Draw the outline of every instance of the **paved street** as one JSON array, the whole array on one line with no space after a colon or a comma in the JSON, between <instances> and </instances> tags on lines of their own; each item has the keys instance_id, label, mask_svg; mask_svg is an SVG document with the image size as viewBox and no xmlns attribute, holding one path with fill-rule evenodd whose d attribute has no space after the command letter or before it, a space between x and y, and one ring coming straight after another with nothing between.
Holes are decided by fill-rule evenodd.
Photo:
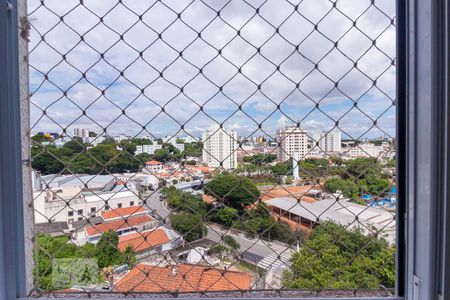
<instances>
[{"instance_id":1,"label":"paved street","mask_svg":"<svg viewBox=\"0 0 450 300\"><path fill-rule=\"evenodd\" d=\"M164 201L160 201L160 195L162 195L158 192L150 191L152 192L148 192L144 195L143 199L147 199L147 207L155 212L155 214L163 219L167 217L171 212L164 204L165 203Z\"/></svg>"},{"instance_id":2,"label":"paved street","mask_svg":"<svg viewBox=\"0 0 450 300\"><path fill-rule=\"evenodd\" d=\"M206 238L214 242L221 242L221 235L228 235L233 237L240 245L239 253L245 252L246 256L258 261L269 256L273 256L277 257L280 253L284 257L290 251L286 249L289 245L279 242L270 242L262 240L247 238L245 234L232 232L215 225L207 224L208 230ZM147 201L147 205L149 209L153 210L156 214L162 218L166 218L172 212L164 205L165 201L160 201L160 192L149 192L143 196L148 197Z\"/></svg>"},{"instance_id":3,"label":"paved street","mask_svg":"<svg viewBox=\"0 0 450 300\"><path fill-rule=\"evenodd\" d=\"M224 234L231 236L240 244L239 252L241 253L245 252L253 254L260 257L265 257L275 253L278 254L284 253L289 245L278 242L269 242L261 240L255 239L248 239L245 235L240 233L236 234L229 231L228 232L220 227L208 224L208 231L207 238L215 242L219 242L221 240L221 236Z\"/></svg>"}]
</instances>

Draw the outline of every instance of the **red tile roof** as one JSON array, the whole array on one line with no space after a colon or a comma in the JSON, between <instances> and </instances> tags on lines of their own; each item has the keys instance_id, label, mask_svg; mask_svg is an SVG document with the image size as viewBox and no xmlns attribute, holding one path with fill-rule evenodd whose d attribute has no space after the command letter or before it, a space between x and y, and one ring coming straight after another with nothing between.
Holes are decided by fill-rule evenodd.
<instances>
[{"instance_id":1,"label":"red tile roof","mask_svg":"<svg viewBox=\"0 0 450 300\"><path fill-rule=\"evenodd\" d=\"M132 207L120 208L102 212L102 218L106 221L114 219L122 219L132 215L142 214L146 212L145 208L141 206L130 206Z\"/></svg>"},{"instance_id":2,"label":"red tile roof","mask_svg":"<svg viewBox=\"0 0 450 300\"><path fill-rule=\"evenodd\" d=\"M192 171L199 171L206 174L206 173L210 173L212 169L210 167L206 166L188 166L190 165L186 166L186 168Z\"/></svg>"},{"instance_id":3,"label":"red tile roof","mask_svg":"<svg viewBox=\"0 0 450 300\"><path fill-rule=\"evenodd\" d=\"M149 160L151 161L147 161L146 164L147 165L158 165L162 164L161 162L154 160Z\"/></svg>"},{"instance_id":4,"label":"red tile roof","mask_svg":"<svg viewBox=\"0 0 450 300\"><path fill-rule=\"evenodd\" d=\"M173 266L162 267L139 264L130 271L123 277L117 281L114 290L121 292L126 292L130 291L137 292L192 292L215 291L225 291L248 290L250 287L250 275L244 272L220 270L218 269L196 265L181 264Z\"/></svg>"},{"instance_id":5,"label":"red tile roof","mask_svg":"<svg viewBox=\"0 0 450 300\"><path fill-rule=\"evenodd\" d=\"M124 251L128 245L132 246L136 252L140 252L154 247L160 245L164 244L170 241L164 229L159 228L154 230L142 232L135 233L119 237L118 247L120 251Z\"/></svg>"},{"instance_id":6,"label":"red tile roof","mask_svg":"<svg viewBox=\"0 0 450 300\"><path fill-rule=\"evenodd\" d=\"M86 227L85 229L87 236L92 236L99 235L109 230L117 231L123 229L131 227L150 222L153 219L148 215L139 215L141 216L129 217L126 220L122 219L106 222L93 226Z\"/></svg>"},{"instance_id":7,"label":"red tile roof","mask_svg":"<svg viewBox=\"0 0 450 300\"><path fill-rule=\"evenodd\" d=\"M216 202L216 198L212 196L203 194L202 196L202 200L206 203L211 204L215 202Z\"/></svg>"}]
</instances>

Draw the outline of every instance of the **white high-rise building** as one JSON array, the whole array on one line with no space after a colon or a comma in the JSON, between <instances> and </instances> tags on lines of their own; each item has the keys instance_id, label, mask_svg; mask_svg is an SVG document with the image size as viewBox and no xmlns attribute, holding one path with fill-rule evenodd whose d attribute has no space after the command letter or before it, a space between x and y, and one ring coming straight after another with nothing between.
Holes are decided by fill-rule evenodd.
<instances>
[{"instance_id":1,"label":"white high-rise building","mask_svg":"<svg viewBox=\"0 0 450 300\"><path fill-rule=\"evenodd\" d=\"M281 129L277 131L277 141L280 145L277 152L277 157L278 161L286 161L293 157L294 152L298 152L299 159L302 159L307 154L308 148L308 141L307 132L301 129L296 126L288 126L287 128Z\"/></svg>"},{"instance_id":2,"label":"white high-rise building","mask_svg":"<svg viewBox=\"0 0 450 300\"><path fill-rule=\"evenodd\" d=\"M214 126L207 131L202 134L203 146L202 161L206 163L211 167L221 167L221 163L223 168L227 170L234 169L237 167L237 150L238 146L237 139L237 133L234 131L225 131L217 126Z\"/></svg>"},{"instance_id":3,"label":"white high-rise building","mask_svg":"<svg viewBox=\"0 0 450 300\"><path fill-rule=\"evenodd\" d=\"M327 132L329 131L324 131L320 133L314 134L314 147L317 147L317 142L318 144L318 149L314 148L320 151L325 153L336 152L341 152L341 132L336 130L335 131Z\"/></svg>"},{"instance_id":4,"label":"white high-rise building","mask_svg":"<svg viewBox=\"0 0 450 300\"><path fill-rule=\"evenodd\" d=\"M88 138L89 136L89 130L84 128L74 128L74 136L82 138Z\"/></svg>"},{"instance_id":5,"label":"white high-rise building","mask_svg":"<svg viewBox=\"0 0 450 300\"><path fill-rule=\"evenodd\" d=\"M136 146L135 156L136 155L137 155L145 153L152 155L154 154L156 150L161 149L162 149L162 145L158 144L156 141L152 143L154 144L146 145L142 145Z\"/></svg>"},{"instance_id":6,"label":"white high-rise building","mask_svg":"<svg viewBox=\"0 0 450 300\"><path fill-rule=\"evenodd\" d=\"M81 138L82 142L85 143L89 143L89 130L84 128L74 128L74 137L78 137Z\"/></svg>"}]
</instances>

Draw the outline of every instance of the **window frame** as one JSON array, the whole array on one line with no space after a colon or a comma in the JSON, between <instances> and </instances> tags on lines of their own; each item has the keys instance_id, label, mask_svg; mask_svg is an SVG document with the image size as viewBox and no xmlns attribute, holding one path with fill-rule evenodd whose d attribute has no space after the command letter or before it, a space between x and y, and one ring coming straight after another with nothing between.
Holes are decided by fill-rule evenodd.
<instances>
[{"instance_id":1,"label":"window frame","mask_svg":"<svg viewBox=\"0 0 450 300\"><path fill-rule=\"evenodd\" d=\"M437 199L449 199L450 162L448 155L450 136L450 115L448 78L449 64L449 21L450 15L449 0L397 0L397 162L398 197L409 201L399 201L397 216L398 235L397 244L397 296L388 299L445 299L450 297L450 248L446 245L450 239L450 205ZM26 298L27 284L31 279L30 267L27 263L26 229L23 221L27 211L23 204L27 196L21 188L29 183L23 177L23 170L29 169L29 160L22 158L22 143L21 118L20 72L19 55L20 43L18 38L22 18L26 16L26 0L0 0L0 64L4 70L0 75L0 134L2 138L0 145L0 299L11 299ZM372 297L350 299L387 299Z\"/></svg>"}]
</instances>

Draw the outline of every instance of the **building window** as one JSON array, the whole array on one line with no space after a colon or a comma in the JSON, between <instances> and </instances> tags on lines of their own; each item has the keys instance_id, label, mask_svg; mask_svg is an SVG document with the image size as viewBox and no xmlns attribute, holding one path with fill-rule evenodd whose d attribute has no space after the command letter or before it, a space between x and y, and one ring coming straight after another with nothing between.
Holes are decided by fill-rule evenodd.
<instances>
[{"instance_id":1,"label":"building window","mask_svg":"<svg viewBox=\"0 0 450 300\"><path fill-rule=\"evenodd\" d=\"M134 206L135 201L134 203L134 201L130 201L130 206Z\"/></svg>"},{"instance_id":2,"label":"building window","mask_svg":"<svg viewBox=\"0 0 450 300\"><path fill-rule=\"evenodd\" d=\"M68 216L71 217L75 214L74 213L73 211L68 211Z\"/></svg>"},{"instance_id":3,"label":"building window","mask_svg":"<svg viewBox=\"0 0 450 300\"><path fill-rule=\"evenodd\" d=\"M117 206L117 208L122 208L122 203L118 203Z\"/></svg>"},{"instance_id":4,"label":"building window","mask_svg":"<svg viewBox=\"0 0 450 300\"><path fill-rule=\"evenodd\" d=\"M80 209L77 211L78 215L83 215L83 209Z\"/></svg>"}]
</instances>

